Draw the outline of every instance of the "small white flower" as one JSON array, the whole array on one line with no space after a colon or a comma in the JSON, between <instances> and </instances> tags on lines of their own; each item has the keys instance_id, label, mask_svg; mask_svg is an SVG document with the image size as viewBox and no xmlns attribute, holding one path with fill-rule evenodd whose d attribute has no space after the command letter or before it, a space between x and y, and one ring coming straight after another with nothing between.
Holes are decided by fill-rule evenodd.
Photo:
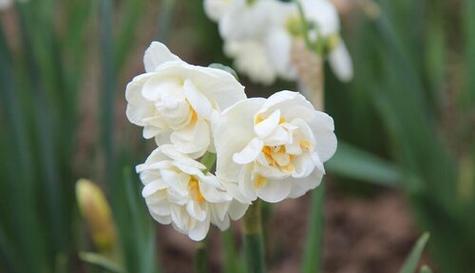
<instances>
[{"instance_id":1,"label":"small white flower","mask_svg":"<svg viewBox=\"0 0 475 273\"><path fill-rule=\"evenodd\" d=\"M166 46L154 41L145 53L144 61L146 73L137 76L127 85L126 98L128 103L126 113L130 122L143 127L143 135L145 139L154 138L158 144L172 143L179 152L185 153L194 158L200 157L208 150L213 151L213 145L211 135L211 125L213 117L221 111L237 102L246 98L243 86L228 72L218 69L191 65L186 63L170 52Z\"/></svg>"},{"instance_id":2,"label":"small white flower","mask_svg":"<svg viewBox=\"0 0 475 273\"><path fill-rule=\"evenodd\" d=\"M281 91L273 95L266 100L261 98L254 98L239 102L223 112L215 130L215 141L217 153L217 174L231 194L238 200L242 202L250 202L258 198L268 202L278 202L287 198L296 198L319 185L325 172L322 164L333 156L338 142L334 133L333 119L325 113L316 111L310 102L297 92Z\"/></svg>"},{"instance_id":3,"label":"small white flower","mask_svg":"<svg viewBox=\"0 0 475 273\"><path fill-rule=\"evenodd\" d=\"M152 152L144 164L138 165L136 169L144 185L142 193L150 213L155 220L162 224L171 224L178 231L186 235L193 240L199 241L205 238L208 232L210 223L216 225L219 229L224 230L230 226L230 218L236 220L243 216L248 206L236 201L229 195L216 177L206 171L206 167L200 163L176 151L172 145L163 145Z\"/></svg>"}]
</instances>

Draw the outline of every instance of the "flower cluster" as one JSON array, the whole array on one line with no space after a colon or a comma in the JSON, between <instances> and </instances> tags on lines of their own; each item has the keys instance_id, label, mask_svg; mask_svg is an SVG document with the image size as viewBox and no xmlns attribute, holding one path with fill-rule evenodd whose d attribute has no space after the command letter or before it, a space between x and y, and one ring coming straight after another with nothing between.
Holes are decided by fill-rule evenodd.
<instances>
[{"instance_id":1,"label":"flower cluster","mask_svg":"<svg viewBox=\"0 0 475 273\"><path fill-rule=\"evenodd\" d=\"M151 154L144 163L136 167L144 186L142 194L153 218L163 224L172 224L175 229L187 235L194 240L203 240L212 224L223 230L229 227L230 220L236 220L243 216L249 205L258 198L268 202L278 202L288 198L296 198L319 185L324 173L323 163L333 155L336 149L336 138L332 118L323 112L316 111L310 102L297 92L285 91L278 92L268 98L247 98L242 85L229 73L221 69L190 65L171 53L165 45L154 41L146 51L144 59L146 72L134 78L126 88L127 109L126 113L129 121L143 128L143 138L154 139L158 147ZM211 174L212 166L205 166L200 159L216 156L216 173Z\"/></svg>"},{"instance_id":2,"label":"flower cluster","mask_svg":"<svg viewBox=\"0 0 475 273\"><path fill-rule=\"evenodd\" d=\"M295 53L300 50L298 45L306 40L311 44L311 49L317 54L323 57L327 57L334 73L341 81L349 81L353 76L352 60L340 35L340 20L336 9L330 0L298 0L296 4L294 1L264 0L204 0L205 11L209 18L217 22L220 34L224 41L224 52L230 57L234 59L235 66L239 71L248 75L252 80L265 84L270 84L278 78L293 80L297 79ZM303 14L303 19L300 13L299 5Z\"/></svg>"}]
</instances>

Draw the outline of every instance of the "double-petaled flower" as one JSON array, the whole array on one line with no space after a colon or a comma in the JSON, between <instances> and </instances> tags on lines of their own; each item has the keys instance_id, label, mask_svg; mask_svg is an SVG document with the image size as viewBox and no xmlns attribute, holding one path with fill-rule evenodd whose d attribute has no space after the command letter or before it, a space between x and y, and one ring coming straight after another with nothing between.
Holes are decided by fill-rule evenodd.
<instances>
[{"instance_id":1,"label":"double-petaled flower","mask_svg":"<svg viewBox=\"0 0 475 273\"><path fill-rule=\"evenodd\" d=\"M239 101L245 99L244 88L230 73L219 69L190 65L173 54L162 43L154 42L146 51L144 59L146 73L137 76L128 85L126 91L126 98L128 103L126 113L130 122L143 127L143 135L145 139L155 138L157 144L173 144L179 152L187 154L194 159L201 156L207 151L214 151L211 135L211 125L213 117L221 111Z\"/></svg>"},{"instance_id":2,"label":"double-petaled flower","mask_svg":"<svg viewBox=\"0 0 475 273\"><path fill-rule=\"evenodd\" d=\"M223 182L230 193L241 202L251 202L259 198L268 202L278 202L288 198L296 198L319 185L325 172L323 165L335 152L337 144L332 117L322 112L318 111L299 93L287 91L283 91L274 94L267 99L257 98L250 99L237 103L222 113L215 130L215 140L217 152L217 175Z\"/></svg>"},{"instance_id":3,"label":"double-petaled flower","mask_svg":"<svg viewBox=\"0 0 475 273\"><path fill-rule=\"evenodd\" d=\"M208 172L203 164L180 153L171 145L162 145L151 153L144 164L138 165L136 169L144 185L142 193L152 217L161 224L172 224L175 229L197 241L204 239L210 227L210 223L223 230L227 229L230 224L230 218L234 220L240 218L248 207L235 201L224 188L218 178Z\"/></svg>"},{"instance_id":4,"label":"double-petaled flower","mask_svg":"<svg viewBox=\"0 0 475 273\"><path fill-rule=\"evenodd\" d=\"M144 57L146 73L137 77L127 86L126 97L128 102L127 115L131 122L143 127L144 138L154 138L159 146L151 154L144 163L135 167L144 185L142 193L152 217L161 224L170 224L178 231L197 241L205 238L212 223L222 230L229 228L231 219L236 220L243 216L249 204L258 198L271 202L277 202L287 198L296 198L319 185L324 173L323 163L332 156L336 148L333 121L327 114L318 111L299 93L287 91L278 92L267 99L261 98L246 99L242 85L229 73L218 69L189 65L170 52L163 44L153 42ZM216 175L210 172L210 168L197 161L207 151L215 151L217 156Z\"/></svg>"}]
</instances>

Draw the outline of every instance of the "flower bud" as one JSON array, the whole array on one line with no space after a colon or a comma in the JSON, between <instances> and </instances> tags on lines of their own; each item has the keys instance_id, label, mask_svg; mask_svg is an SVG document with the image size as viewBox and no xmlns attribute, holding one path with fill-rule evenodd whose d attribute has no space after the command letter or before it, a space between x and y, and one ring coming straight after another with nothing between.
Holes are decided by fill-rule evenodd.
<instances>
[{"instance_id":1,"label":"flower bud","mask_svg":"<svg viewBox=\"0 0 475 273\"><path fill-rule=\"evenodd\" d=\"M76 196L80 212L82 216L86 221L90 233L94 243L100 253L105 254L111 253L115 249L116 241L116 232L109 205L101 189L91 181L84 179L80 179L76 184Z\"/></svg>"}]
</instances>

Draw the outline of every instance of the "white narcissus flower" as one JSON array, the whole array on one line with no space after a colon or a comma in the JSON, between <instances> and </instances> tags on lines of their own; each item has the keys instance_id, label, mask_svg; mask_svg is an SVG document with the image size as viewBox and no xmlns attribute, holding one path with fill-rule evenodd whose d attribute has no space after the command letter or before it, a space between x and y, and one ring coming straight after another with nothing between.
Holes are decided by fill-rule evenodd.
<instances>
[{"instance_id":1,"label":"white narcissus flower","mask_svg":"<svg viewBox=\"0 0 475 273\"><path fill-rule=\"evenodd\" d=\"M297 92L281 91L266 99L258 98L252 98L237 103L223 112L215 128L215 141L217 153L217 169L216 174L234 197L241 202L251 202L257 198L270 202L278 202L287 198L296 198L319 185L325 172L323 163L332 157L337 147L337 141L334 132L333 119L325 113L316 111L310 102Z\"/></svg>"},{"instance_id":2,"label":"white narcissus flower","mask_svg":"<svg viewBox=\"0 0 475 273\"><path fill-rule=\"evenodd\" d=\"M155 138L157 144L173 144L179 152L187 154L193 158L198 158L208 151L214 151L211 135L211 121L219 112L239 101L245 99L244 87L229 73L220 69L190 65L186 63L170 52L166 46L154 41L145 53L144 60L146 73L137 76L127 85L126 94L126 99L128 103L126 113L130 122L143 127L143 135L145 139Z\"/></svg>"},{"instance_id":3,"label":"white narcissus flower","mask_svg":"<svg viewBox=\"0 0 475 273\"><path fill-rule=\"evenodd\" d=\"M136 169L144 185L142 193L150 213L155 220L162 224L171 224L175 229L196 241L202 240L206 237L211 223L223 231L230 226L230 218L236 220L243 216L248 206L232 199L215 176L207 172L206 167L200 163L180 153L171 145L163 145L152 152L144 164L138 165Z\"/></svg>"}]
</instances>

